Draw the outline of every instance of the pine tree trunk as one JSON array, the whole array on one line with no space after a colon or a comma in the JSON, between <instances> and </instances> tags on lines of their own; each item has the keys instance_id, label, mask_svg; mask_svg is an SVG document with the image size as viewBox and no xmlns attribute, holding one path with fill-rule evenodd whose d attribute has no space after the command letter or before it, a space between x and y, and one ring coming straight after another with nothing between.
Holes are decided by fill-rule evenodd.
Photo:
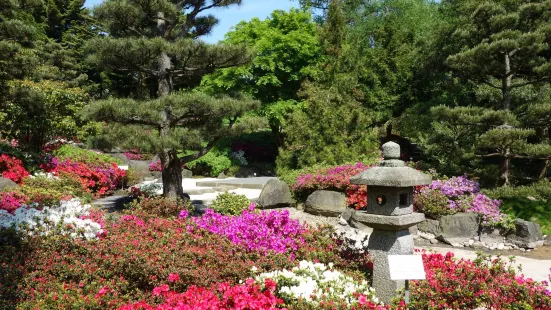
<instances>
[{"instance_id":1,"label":"pine tree trunk","mask_svg":"<svg viewBox=\"0 0 551 310\"><path fill-rule=\"evenodd\" d=\"M501 184L502 186L506 186L510 185L510 157L506 156L502 158L500 166L500 178Z\"/></svg>"},{"instance_id":2,"label":"pine tree trunk","mask_svg":"<svg viewBox=\"0 0 551 310\"><path fill-rule=\"evenodd\" d=\"M172 91L173 87L172 78L170 71L172 68L172 63L170 58L164 50L159 56L158 63L158 74L157 78L158 82L158 88L157 95L160 97L169 95ZM158 11L157 16L157 34L162 37L166 34L167 23L164 18L164 13Z\"/></svg>"},{"instance_id":3,"label":"pine tree trunk","mask_svg":"<svg viewBox=\"0 0 551 310\"><path fill-rule=\"evenodd\" d=\"M508 110L510 109L511 99L511 85L512 77L510 63L510 58L508 53L506 53L505 56L505 73L502 79L502 95L503 99L502 106L504 110Z\"/></svg>"},{"instance_id":4,"label":"pine tree trunk","mask_svg":"<svg viewBox=\"0 0 551 310\"><path fill-rule=\"evenodd\" d=\"M548 166L549 168L549 159L548 159L544 161L544 164L542 168L538 177L538 180L542 180L546 177Z\"/></svg>"},{"instance_id":5,"label":"pine tree trunk","mask_svg":"<svg viewBox=\"0 0 551 310\"><path fill-rule=\"evenodd\" d=\"M162 153L160 155L162 169L163 192L163 196L172 198L176 197L180 197L183 195L182 180L182 169L180 160L177 156L177 153L174 149L169 151L165 151Z\"/></svg>"}]
</instances>

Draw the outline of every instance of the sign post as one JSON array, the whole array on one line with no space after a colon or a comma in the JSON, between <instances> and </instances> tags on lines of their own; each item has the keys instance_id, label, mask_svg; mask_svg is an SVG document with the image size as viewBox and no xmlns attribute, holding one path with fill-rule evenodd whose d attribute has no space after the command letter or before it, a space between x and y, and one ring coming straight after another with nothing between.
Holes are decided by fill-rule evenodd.
<instances>
[{"instance_id":1,"label":"sign post","mask_svg":"<svg viewBox=\"0 0 551 310\"><path fill-rule=\"evenodd\" d=\"M418 255L389 255L388 259L390 275L391 280L397 281L398 280L405 280L405 299L406 307L409 303L409 280L421 280L426 279L426 276L422 259L422 256Z\"/></svg>"},{"instance_id":2,"label":"sign post","mask_svg":"<svg viewBox=\"0 0 551 310\"><path fill-rule=\"evenodd\" d=\"M129 170L129 166L128 165L124 165L122 166L118 166L118 168L122 170L127 171ZM124 180L122 180L121 185L121 189L124 190Z\"/></svg>"}]
</instances>

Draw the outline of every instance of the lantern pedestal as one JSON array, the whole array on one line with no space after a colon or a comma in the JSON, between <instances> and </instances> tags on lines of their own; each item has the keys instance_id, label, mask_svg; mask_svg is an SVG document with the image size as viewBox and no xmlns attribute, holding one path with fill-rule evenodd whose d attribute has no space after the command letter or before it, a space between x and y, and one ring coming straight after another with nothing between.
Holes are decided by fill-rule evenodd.
<instances>
[{"instance_id":1,"label":"lantern pedestal","mask_svg":"<svg viewBox=\"0 0 551 310\"><path fill-rule=\"evenodd\" d=\"M413 238L407 229L425 220L424 214L413 212L413 194L415 186L430 184L432 180L430 176L407 166L400 159L400 146L393 142L387 142L382 147L384 160L375 167L366 170L350 179L352 184L366 184L368 198L366 211L357 211L353 219L374 229L369 239L369 252L373 258L373 286L377 297L386 304L396 295L396 291L401 289L404 285L404 281L395 281L390 279L388 255L412 255L414 247Z\"/></svg>"}]
</instances>

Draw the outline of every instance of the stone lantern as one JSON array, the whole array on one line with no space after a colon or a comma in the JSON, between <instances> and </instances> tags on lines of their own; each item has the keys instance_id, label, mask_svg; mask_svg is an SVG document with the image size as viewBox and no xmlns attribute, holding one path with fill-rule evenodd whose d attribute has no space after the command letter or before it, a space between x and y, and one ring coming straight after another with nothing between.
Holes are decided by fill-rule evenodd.
<instances>
[{"instance_id":1,"label":"stone lantern","mask_svg":"<svg viewBox=\"0 0 551 310\"><path fill-rule=\"evenodd\" d=\"M377 297L385 303L389 303L391 298L395 296L397 291L403 287L403 281L394 281L390 279L388 255L413 255L414 243L408 228L425 220L424 214L413 212L413 195L414 187L420 185L426 185L431 183L431 176L406 166L400 158L400 146L393 142L387 142L382 146L383 160L376 166L364 171L350 179L352 184L367 185L367 211L356 211L355 220L374 229L369 239L369 252L374 259L373 284Z\"/></svg>"}]
</instances>

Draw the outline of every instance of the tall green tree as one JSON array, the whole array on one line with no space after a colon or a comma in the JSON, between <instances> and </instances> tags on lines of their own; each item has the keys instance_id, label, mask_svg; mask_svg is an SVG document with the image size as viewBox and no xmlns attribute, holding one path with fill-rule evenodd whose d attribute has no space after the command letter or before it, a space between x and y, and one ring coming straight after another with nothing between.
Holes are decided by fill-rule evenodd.
<instances>
[{"instance_id":1,"label":"tall green tree","mask_svg":"<svg viewBox=\"0 0 551 310\"><path fill-rule=\"evenodd\" d=\"M455 10L456 18L454 22L457 26L452 35L455 44L459 50L455 54L448 56L447 63L451 68L469 79L482 86L486 86L499 92L501 97L494 104L494 108L507 110L514 108L513 94L515 90L529 85L547 83L551 80L551 58L549 42L551 38L551 1L546 0L534 1L523 0L511 1L472 1L461 1Z\"/></svg>"},{"instance_id":2,"label":"tall green tree","mask_svg":"<svg viewBox=\"0 0 551 310\"><path fill-rule=\"evenodd\" d=\"M301 168L317 164L325 164L334 165L359 160L368 161L377 157L377 143L372 132L373 116L357 99L355 89L357 82L354 76L343 63L343 52L348 48L347 41L347 21L340 0L335 0L330 3L324 26L320 31L320 40L325 56L319 64L319 73L314 77L314 81L304 84L300 95L304 98L305 104L292 114L288 122L287 138L284 146L280 148L277 164L279 172L289 169Z\"/></svg>"},{"instance_id":3,"label":"tall green tree","mask_svg":"<svg viewBox=\"0 0 551 310\"><path fill-rule=\"evenodd\" d=\"M169 0L152 1L142 0L107 0L94 10L94 15L102 24L108 36L91 40L88 46L91 60L99 66L117 73L143 78L150 91L138 100L130 98L122 99L110 99L93 103L86 111L89 118L113 124L108 132L116 133L117 139L111 141L127 147L148 147L144 150L158 153L162 164L163 192L164 196L177 196L182 194L182 164L206 154L220 138L235 131L238 118L256 105L255 101L244 99L217 98L199 94L189 94L178 90L185 90L197 85L205 74L212 73L215 69L241 65L250 60L245 47L237 47L226 44L210 45L198 40L200 36L208 34L218 21L211 15L203 15L210 9L227 7L240 4L241 0L221 0L205 1L185 0L181 1ZM182 151L186 152L184 157L179 156Z\"/></svg>"},{"instance_id":4,"label":"tall green tree","mask_svg":"<svg viewBox=\"0 0 551 310\"><path fill-rule=\"evenodd\" d=\"M242 92L250 94L261 102L263 106L261 112L267 119L278 146L282 146L286 121L299 104L298 92L302 84L307 78L312 77L317 69L315 65L322 59L321 45L316 36L316 26L312 21L310 13L292 9L288 12L282 11L275 11L265 21L255 18L248 22L242 22L237 25L234 30L227 33L224 43L233 44L245 44L252 50L255 55L251 63L247 65L233 68L221 69L203 78L200 89L209 93L230 93Z\"/></svg>"}]
</instances>

